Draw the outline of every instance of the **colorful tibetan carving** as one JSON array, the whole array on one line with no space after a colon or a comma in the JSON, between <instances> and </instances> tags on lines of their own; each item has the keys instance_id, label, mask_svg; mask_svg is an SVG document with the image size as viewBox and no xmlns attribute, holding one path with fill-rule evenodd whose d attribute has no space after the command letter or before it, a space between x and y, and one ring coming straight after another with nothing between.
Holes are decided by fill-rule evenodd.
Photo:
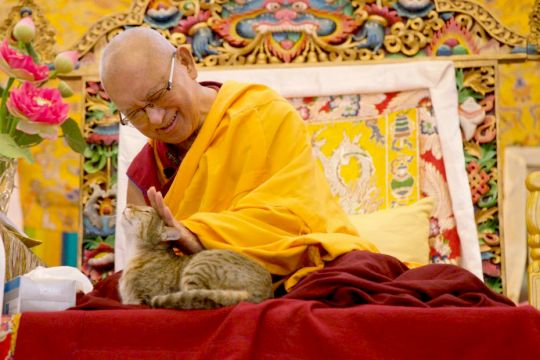
<instances>
[{"instance_id":1,"label":"colorful tibetan carving","mask_svg":"<svg viewBox=\"0 0 540 360\"><path fill-rule=\"evenodd\" d=\"M429 12L433 10L435 6L432 0L399 0L393 4L394 9L396 9L399 16L404 17L411 18L422 17L427 16Z\"/></svg>"},{"instance_id":2,"label":"colorful tibetan carving","mask_svg":"<svg viewBox=\"0 0 540 360\"><path fill-rule=\"evenodd\" d=\"M382 8L375 5L369 6L369 5L364 8L368 15L367 19L360 29L358 33L353 35L352 38L360 43L356 47L361 49L366 48L370 49L375 52L378 52L384 44L384 41L387 27L388 27L401 20L395 11L390 11L387 7Z\"/></svg>"},{"instance_id":3,"label":"colorful tibetan carving","mask_svg":"<svg viewBox=\"0 0 540 360\"><path fill-rule=\"evenodd\" d=\"M99 82L86 81L85 97L85 122L83 132L88 145L84 155L82 196L83 206L82 217L83 221L82 262L81 267L83 272L93 280L97 281L109 275L114 269L114 244L116 204L116 174L118 151L118 119L116 115L116 109L103 89Z\"/></svg>"},{"instance_id":4,"label":"colorful tibetan carving","mask_svg":"<svg viewBox=\"0 0 540 360\"><path fill-rule=\"evenodd\" d=\"M336 62L358 60L366 60L400 56L440 56L486 54L497 56L535 54L538 41L538 14L531 16L532 35L528 38L515 33L501 25L480 2L472 0L253 0L136 0L129 16L118 14L95 25L94 29L86 34L77 47L78 52L85 55L103 34L114 35L122 27L145 24L158 30L175 45L190 44L199 63L204 66L235 65L247 64Z\"/></svg>"},{"instance_id":5,"label":"colorful tibetan carving","mask_svg":"<svg viewBox=\"0 0 540 360\"><path fill-rule=\"evenodd\" d=\"M200 11L197 15L189 16L185 19L181 20L175 30L180 32L190 37L192 49L194 55L196 59L201 60L208 55L216 55L217 51L213 48L221 44L221 43L206 23L210 16L210 11Z\"/></svg>"},{"instance_id":6,"label":"colorful tibetan carving","mask_svg":"<svg viewBox=\"0 0 540 360\"><path fill-rule=\"evenodd\" d=\"M456 75L458 90L460 123L463 135L466 164L472 198L474 206L484 275L486 283L493 289L502 292L501 257L500 230L499 225L497 158L497 136L494 94L495 70L492 66L476 68L458 69Z\"/></svg>"},{"instance_id":7,"label":"colorful tibetan carving","mask_svg":"<svg viewBox=\"0 0 540 360\"><path fill-rule=\"evenodd\" d=\"M317 48L322 44L340 44L358 28L358 24L354 21L352 4L343 1L303 0L256 0L254 1L230 1L224 4L219 17L213 16L212 29L228 43L239 49L258 48L259 60L269 58L271 62L291 62L296 58L300 58L313 47ZM248 63L256 60L248 59Z\"/></svg>"},{"instance_id":8,"label":"colorful tibetan carving","mask_svg":"<svg viewBox=\"0 0 540 360\"><path fill-rule=\"evenodd\" d=\"M453 2L425 0L366 0L362 1L326 0L224 0L206 1L188 0L178 1L152 0L147 7L143 20L150 26L159 30L176 45L190 44L195 58L204 66L247 64L294 63L379 59L385 57L426 55L431 56L443 56L481 54L505 54L525 52L527 40L502 27L480 5L463 0Z\"/></svg>"},{"instance_id":9,"label":"colorful tibetan carving","mask_svg":"<svg viewBox=\"0 0 540 360\"><path fill-rule=\"evenodd\" d=\"M171 1L167 0L151 0L149 4L144 18L146 22L157 28L165 29L176 25L181 18L182 14L179 10Z\"/></svg>"},{"instance_id":10,"label":"colorful tibetan carving","mask_svg":"<svg viewBox=\"0 0 540 360\"><path fill-rule=\"evenodd\" d=\"M435 33L426 50L427 55L432 56L470 55L480 53L480 51L473 36L464 28L457 23L454 18L451 18L440 30Z\"/></svg>"}]
</instances>

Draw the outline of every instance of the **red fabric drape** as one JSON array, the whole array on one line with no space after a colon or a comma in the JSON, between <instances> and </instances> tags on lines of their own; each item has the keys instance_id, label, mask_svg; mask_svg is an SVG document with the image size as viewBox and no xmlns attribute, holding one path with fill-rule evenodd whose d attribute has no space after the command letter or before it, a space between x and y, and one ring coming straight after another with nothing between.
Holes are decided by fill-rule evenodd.
<instances>
[{"instance_id":1,"label":"red fabric drape","mask_svg":"<svg viewBox=\"0 0 540 360\"><path fill-rule=\"evenodd\" d=\"M22 314L15 355L17 359L352 359L501 359L540 358L540 313L529 306L514 306L508 299L492 292L480 281L466 270L450 265L432 265L410 270L397 260L389 256L358 251L342 256L323 269L307 276L284 297L266 301L260 304L241 303L235 306L213 310L166 310L121 305L116 289L119 273L95 287L94 292L80 297L76 309L60 312Z\"/></svg>"}]
</instances>

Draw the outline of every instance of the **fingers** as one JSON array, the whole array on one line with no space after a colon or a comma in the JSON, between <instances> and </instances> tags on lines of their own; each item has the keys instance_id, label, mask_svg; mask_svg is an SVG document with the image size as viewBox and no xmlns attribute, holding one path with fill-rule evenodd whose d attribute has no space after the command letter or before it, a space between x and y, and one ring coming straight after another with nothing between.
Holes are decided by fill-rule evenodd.
<instances>
[{"instance_id":1,"label":"fingers","mask_svg":"<svg viewBox=\"0 0 540 360\"><path fill-rule=\"evenodd\" d=\"M188 254L193 254L203 250L203 247L196 235L195 235L185 227L178 223L178 227L175 229L178 229L180 233L180 237L175 239L171 238L169 239L166 238L162 241L169 242L174 242L178 248Z\"/></svg>"},{"instance_id":2,"label":"fingers","mask_svg":"<svg viewBox=\"0 0 540 360\"><path fill-rule=\"evenodd\" d=\"M150 204L165 221L169 223L170 219L173 219L171 212L165 204L161 192L156 191L155 187L152 186L148 189L147 194ZM168 215L169 219L166 219Z\"/></svg>"},{"instance_id":3,"label":"fingers","mask_svg":"<svg viewBox=\"0 0 540 360\"><path fill-rule=\"evenodd\" d=\"M176 220L172 214L171 210L166 206L164 208L164 214L161 215L163 219L166 223L167 225L172 226L178 227L179 223Z\"/></svg>"},{"instance_id":4,"label":"fingers","mask_svg":"<svg viewBox=\"0 0 540 360\"><path fill-rule=\"evenodd\" d=\"M171 211L164 201L162 194L153 187L148 188L147 194L150 204L167 225L179 229L181 233L181 238L177 242L181 248L188 251L188 253L195 253L203 250L202 245L196 235L179 223L174 217Z\"/></svg>"},{"instance_id":5,"label":"fingers","mask_svg":"<svg viewBox=\"0 0 540 360\"><path fill-rule=\"evenodd\" d=\"M157 193L155 187L153 186L147 190L147 196L151 206L155 209L157 210L155 201L156 193Z\"/></svg>"},{"instance_id":6,"label":"fingers","mask_svg":"<svg viewBox=\"0 0 540 360\"><path fill-rule=\"evenodd\" d=\"M183 227L184 233L183 237L179 240L178 241L177 243L179 243L181 248L187 250L187 252L193 254L199 252L203 250L203 247L197 236L192 233L187 228Z\"/></svg>"},{"instance_id":7,"label":"fingers","mask_svg":"<svg viewBox=\"0 0 540 360\"><path fill-rule=\"evenodd\" d=\"M147 192L147 196L149 200L152 207L156 210L158 214L165 222L169 226L177 227L178 224L169 208L165 203L161 192L156 191L155 187L151 186Z\"/></svg>"}]
</instances>

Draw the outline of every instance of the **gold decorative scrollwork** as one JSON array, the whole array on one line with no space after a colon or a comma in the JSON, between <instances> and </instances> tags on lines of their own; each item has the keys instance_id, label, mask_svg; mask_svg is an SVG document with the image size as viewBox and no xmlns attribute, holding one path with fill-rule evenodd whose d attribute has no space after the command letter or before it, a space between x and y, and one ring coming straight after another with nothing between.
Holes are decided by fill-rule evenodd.
<instances>
[{"instance_id":1,"label":"gold decorative scrollwork","mask_svg":"<svg viewBox=\"0 0 540 360\"><path fill-rule=\"evenodd\" d=\"M495 70L493 66L486 67L474 68L471 70L465 72L463 82L464 86L469 87L483 95L495 91Z\"/></svg>"},{"instance_id":2,"label":"gold decorative scrollwork","mask_svg":"<svg viewBox=\"0 0 540 360\"><path fill-rule=\"evenodd\" d=\"M428 15L426 19L418 18L410 19L405 23L400 22L396 23L391 27L390 32L385 38L385 49L390 53L402 53L408 56L414 56L429 43L431 42L434 34L444 26L444 22L435 11L431 11Z\"/></svg>"},{"instance_id":3,"label":"gold decorative scrollwork","mask_svg":"<svg viewBox=\"0 0 540 360\"><path fill-rule=\"evenodd\" d=\"M306 39L300 52L286 58L275 53L275 49L270 48L268 34L259 33L249 40L245 39L242 45L230 43L225 40L218 45L213 44L209 47L218 54L208 53L196 59L199 65L207 67L228 65L261 64L273 64L286 62L301 63L335 62L382 59L391 54L400 54L411 57L417 55L434 41L434 37L443 30L447 22L440 16L440 12L453 12L455 21L460 27L486 43L493 38L504 45L525 47L527 43L526 39L501 25L477 0L434 0L436 9L421 17L403 18L391 21L394 1L352 0L352 18L358 30L370 20L376 19L387 27L382 46L363 46L352 32L338 42L330 42L313 32L305 33ZM203 27L213 29L223 18L224 5L231 0L171 0L171 4L180 10L184 22L196 21L185 32L171 29L157 29L176 46L186 44L192 35ZM151 26L143 20L151 0L135 0L129 12L112 15L97 22L74 48L82 55L91 50L98 40L105 35L107 41L119 32L126 25ZM531 27L537 30L530 38L538 43L538 22L540 18L537 11L531 17ZM196 20L203 13L207 20Z\"/></svg>"},{"instance_id":4,"label":"gold decorative scrollwork","mask_svg":"<svg viewBox=\"0 0 540 360\"><path fill-rule=\"evenodd\" d=\"M421 19L408 20L407 23L398 22L393 25L390 30L390 34L386 36L384 42L386 50L391 53L397 53L402 52L406 55L411 56L416 54L422 48L426 45L428 40L422 32L424 25L424 21Z\"/></svg>"},{"instance_id":5,"label":"gold decorative scrollwork","mask_svg":"<svg viewBox=\"0 0 540 360\"><path fill-rule=\"evenodd\" d=\"M530 32L529 39L529 44L536 46L537 50L540 46L540 0L536 0L532 11L529 18Z\"/></svg>"},{"instance_id":6,"label":"gold decorative scrollwork","mask_svg":"<svg viewBox=\"0 0 540 360\"><path fill-rule=\"evenodd\" d=\"M90 29L86 32L81 40L75 46L73 50L77 50L81 56L82 56L92 49L92 48L101 37L124 25L141 25L143 22L145 12L150 0L135 0L129 12L118 13L104 18L92 25Z\"/></svg>"},{"instance_id":7,"label":"gold decorative scrollwork","mask_svg":"<svg viewBox=\"0 0 540 360\"><path fill-rule=\"evenodd\" d=\"M330 61L334 62L351 61L358 59L373 59L384 58L384 52L380 51L374 52L367 49L361 49L359 50L354 48L358 43L349 38L344 43L337 45L328 44L320 39L316 34L312 34L309 38L306 46L302 53L294 58L293 63L313 63ZM238 48L225 43L217 49L220 54L207 56L202 63L203 66L258 64L256 65L281 63L280 59L272 54L265 41L263 34L258 34L248 45Z\"/></svg>"},{"instance_id":8,"label":"gold decorative scrollwork","mask_svg":"<svg viewBox=\"0 0 540 360\"><path fill-rule=\"evenodd\" d=\"M36 27L36 38L33 42L34 48L44 62L51 62L55 55L54 49L55 39L55 31L47 20L38 6L33 0L22 0L19 5L12 7L6 19L0 26L0 36L3 40L6 34L11 33L14 26L21 19L20 10L24 7L30 8L32 11L32 19Z\"/></svg>"},{"instance_id":9,"label":"gold decorative scrollwork","mask_svg":"<svg viewBox=\"0 0 540 360\"><path fill-rule=\"evenodd\" d=\"M480 4L473 0L436 0L436 8L438 12L455 12L465 14L478 23L494 38L507 45L525 47L527 43L527 39L524 37L519 35L508 29L501 24Z\"/></svg>"}]
</instances>

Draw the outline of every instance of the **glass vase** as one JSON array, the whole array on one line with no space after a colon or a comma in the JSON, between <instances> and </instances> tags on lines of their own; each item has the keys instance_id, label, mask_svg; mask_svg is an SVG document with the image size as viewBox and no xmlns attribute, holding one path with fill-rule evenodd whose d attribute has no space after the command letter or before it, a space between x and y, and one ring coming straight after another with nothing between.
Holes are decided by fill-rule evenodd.
<instances>
[{"instance_id":1,"label":"glass vase","mask_svg":"<svg viewBox=\"0 0 540 360\"><path fill-rule=\"evenodd\" d=\"M0 156L0 212L6 213L8 209L9 202L14 188L15 180L15 176L17 168L17 163L16 159Z\"/></svg>"}]
</instances>

